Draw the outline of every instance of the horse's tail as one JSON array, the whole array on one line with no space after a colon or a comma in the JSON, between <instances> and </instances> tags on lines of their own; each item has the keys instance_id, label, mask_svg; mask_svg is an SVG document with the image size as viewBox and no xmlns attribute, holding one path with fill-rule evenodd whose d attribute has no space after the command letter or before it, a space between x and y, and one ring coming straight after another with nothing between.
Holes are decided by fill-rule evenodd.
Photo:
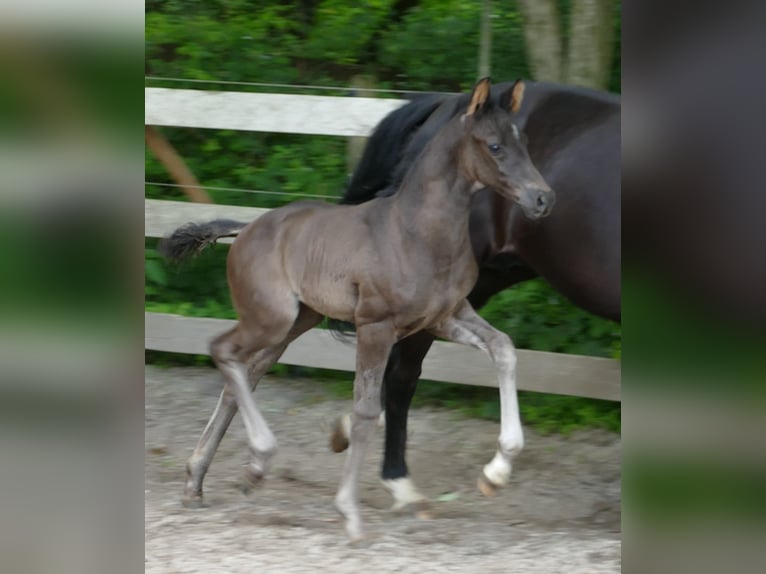
<instances>
[{"instance_id":1,"label":"horse's tail","mask_svg":"<svg viewBox=\"0 0 766 574\"><path fill-rule=\"evenodd\" d=\"M327 329L336 340L349 344L355 339L354 332L355 334L355 326L353 323L349 323L327 317Z\"/></svg>"},{"instance_id":2,"label":"horse's tail","mask_svg":"<svg viewBox=\"0 0 766 574\"><path fill-rule=\"evenodd\" d=\"M188 223L177 229L169 236L161 240L158 250L162 256L176 263L198 253L209 245L213 244L222 237L234 237L249 224L230 220L219 219L205 223Z\"/></svg>"},{"instance_id":3,"label":"horse's tail","mask_svg":"<svg viewBox=\"0 0 766 574\"><path fill-rule=\"evenodd\" d=\"M360 204L372 199L379 192L397 183L393 179L396 167L401 160L405 148L411 135L423 124L439 105L450 96L441 94L426 94L415 98L403 106L390 113L381 120L368 140L361 158L346 188L340 204Z\"/></svg>"}]
</instances>

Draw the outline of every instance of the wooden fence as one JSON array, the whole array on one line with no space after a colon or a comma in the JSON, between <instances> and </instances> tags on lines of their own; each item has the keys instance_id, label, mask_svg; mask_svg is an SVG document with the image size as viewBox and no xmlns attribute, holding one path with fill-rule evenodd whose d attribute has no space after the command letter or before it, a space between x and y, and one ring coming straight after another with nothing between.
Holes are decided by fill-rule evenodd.
<instances>
[{"instance_id":1,"label":"wooden fence","mask_svg":"<svg viewBox=\"0 0 766 574\"><path fill-rule=\"evenodd\" d=\"M382 118L406 101L393 99L265 94L145 88L145 125L341 136L367 136ZM620 401L621 395L619 360L525 350L518 350L518 385L519 389ZM208 354L207 341L231 325L233 321L209 318L192 318L160 313L145 312L145 349L183 353ZM424 363L422 377L431 380L482 386L498 387L490 359L478 350L448 342L435 342ZM145 199L145 237L160 238L186 222L221 218L250 221L265 213L268 209L234 206ZM279 362L284 364L353 371L355 362L355 346L334 339L329 332L314 328L292 343Z\"/></svg>"}]
</instances>

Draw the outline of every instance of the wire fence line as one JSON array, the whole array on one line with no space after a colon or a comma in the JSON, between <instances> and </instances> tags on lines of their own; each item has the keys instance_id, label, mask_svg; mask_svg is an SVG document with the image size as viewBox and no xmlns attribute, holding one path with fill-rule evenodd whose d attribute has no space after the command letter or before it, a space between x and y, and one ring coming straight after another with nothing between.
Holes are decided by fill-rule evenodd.
<instances>
[{"instance_id":1,"label":"wire fence line","mask_svg":"<svg viewBox=\"0 0 766 574\"><path fill-rule=\"evenodd\" d=\"M183 189L190 188L198 188L211 191L239 192L280 196L292 198L297 197L318 198L335 200L339 199L341 195L332 195L312 194L300 192L287 192L273 191L257 190L242 188L222 187L202 185L190 185L167 183L145 181L144 185L153 186Z\"/></svg>"},{"instance_id":2,"label":"wire fence line","mask_svg":"<svg viewBox=\"0 0 766 574\"><path fill-rule=\"evenodd\" d=\"M453 95L459 92L406 90L389 88L367 88L348 86L323 86L307 84L291 84L260 82L251 82L220 80L211 80L153 76L145 76L145 81L158 82L185 83L192 83L208 85L232 85L252 87L288 89L308 89L322 91L344 91L353 94L361 92L368 93L379 93L383 94L387 93L416 95L431 94L438 94Z\"/></svg>"}]
</instances>

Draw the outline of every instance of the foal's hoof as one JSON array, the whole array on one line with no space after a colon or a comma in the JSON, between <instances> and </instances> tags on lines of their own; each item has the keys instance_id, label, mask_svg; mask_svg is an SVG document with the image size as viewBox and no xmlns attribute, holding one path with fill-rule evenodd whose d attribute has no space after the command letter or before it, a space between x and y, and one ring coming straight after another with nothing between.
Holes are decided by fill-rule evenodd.
<instances>
[{"instance_id":1,"label":"foal's hoof","mask_svg":"<svg viewBox=\"0 0 766 574\"><path fill-rule=\"evenodd\" d=\"M204 500L202 495L201 494L197 495L185 495L182 500L182 504L185 508L194 509L204 508L208 507Z\"/></svg>"},{"instance_id":2,"label":"foal's hoof","mask_svg":"<svg viewBox=\"0 0 766 574\"><path fill-rule=\"evenodd\" d=\"M397 515L413 515L419 518L426 519L430 518L432 507L429 500L424 499L409 501L398 501L394 502L390 510Z\"/></svg>"},{"instance_id":3,"label":"foal's hoof","mask_svg":"<svg viewBox=\"0 0 766 574\"><path fill-rule=\"evenodd\" d=\"M477 486L482 495L489 497L494 497L497 493L498 487L495 485L482 473L479 477L477 481Z\"/></svg>"},{"instance_id":4,"label":"foal's hoof","mask_svg":"<svg viewBox=\"0 0 766 574\"><path fill-rule=\"evenodd\" d=\"M254 489L262 484L264 477L263 473L255 471L255 470L248 466L243 469L241 481L239 485L240 490L245 494L249 494Z\"/></svg>"},{"instance_id":5,"label":"foal's hoof","mask_svg":"<svg viewBox=\"0 0 766 574\"><path fill-rule=\"evenodd\" d=\"M349 547L358 549L370 547L371 542L369 535L364 530L360 522L356 521L346 521L345 528L348 539L348 543Z\"/></svg>"},{"instance_id":6,"label":"foal's hoof","mask_svg":"<svg viewBox=\"0 0 766 574\"><path fill-rule=\"evenodd\" d=\"M364 549L369 548L372 544L372 540L368 536L363 535L353 538L349 538L348 547L355 549Z\"/></svg>"},{"instance_id":7,"label":"foal's hoof","mask_svg":"<svg viewBox=\"0 0 766 574\"><path fill-rule=\"evenodd\" d=\"M331 437L330 445L333 452L338 453L345 451L349 445L349 441L343 427L342 417L338 417L335 421Z\"/></svg>"}]
</instances>

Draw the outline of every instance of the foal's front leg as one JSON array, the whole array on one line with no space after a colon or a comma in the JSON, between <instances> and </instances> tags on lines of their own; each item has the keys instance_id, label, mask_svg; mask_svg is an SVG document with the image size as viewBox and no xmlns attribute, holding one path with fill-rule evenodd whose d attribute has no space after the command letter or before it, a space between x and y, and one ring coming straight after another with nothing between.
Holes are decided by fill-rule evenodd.
<instances>
[{"instance_id":1,"label":"foal's front leg","mask_svg":"<svg viewBox=\"0 0 766 574\"><path fill-rule=\"evenodd\" d=\"M388 356L395 339L395 333L392 325L388 322L357 326L357 358L353 392L354 400L349 447L340 485L335 501L336 508L345 519L346 530L352 542L360 540L364 537L362 521L358 503L358 485L361 468L371 436L382 410L380 398L381 385Z\"/></svg>"},{"instance_id":2,"label":"foal's front leg","mask_svg":"<svg viewBox=\"0 0 766 574\"><path fill-rule=\"evenodd\" d=\"M516 386L516 353L510 338L505 334L493 327L477 314L466 299L451 317L430 331L435 335L452 341L469 345L488 352L496 367L499 385L501 405L501 431L498 443L498 449L492 461L485 466L478 482L480 490L486 495L494 494L495 488L509 483L511 472L511 460L523 450L524 443L523 432L520 419Z\"/></svg>"},{"instance_id":3,"label":"foal's front leg","mask_svg":"<svg viewBox=\"0 0 766 574\"><path fill-rule=\"evenodd\" d=\"M393 348L389 357L383 380L384 418L379 419L378 426L385 426L385 438L384 459L381 474L383 485L390 492L394 499L392 510L400 510L405 508L420 509L427 507L427 499L416 487L410 477L405 458L407 435L407 421L409 408L421 370L422 361L435 338L429 333L422 331L398 342ZM331 448L336 452L341 452L348 447L351 424L351 414L344 414L336 419L331 441Z\"/></svg>"}]
</instances>

